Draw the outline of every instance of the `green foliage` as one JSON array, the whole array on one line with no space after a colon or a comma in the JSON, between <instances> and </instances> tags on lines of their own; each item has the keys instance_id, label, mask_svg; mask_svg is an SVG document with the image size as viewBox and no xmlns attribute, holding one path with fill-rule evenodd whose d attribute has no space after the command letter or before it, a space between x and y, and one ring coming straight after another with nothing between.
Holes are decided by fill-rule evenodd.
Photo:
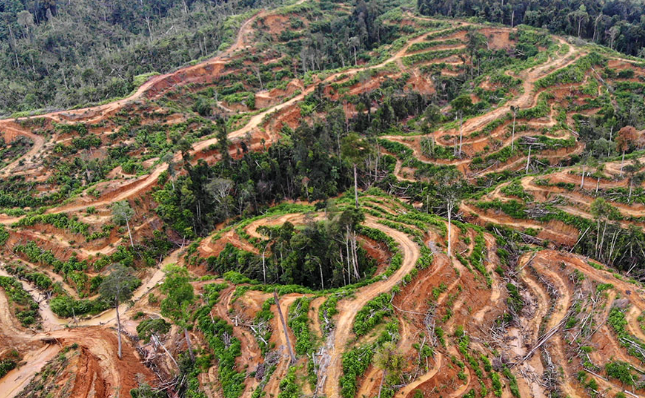
<instances>
[{"instance_id":1,"label":"green foliage","mask_svg":"<svg viewBox=\"0 0 645 398\"><path fill-rule=\"evenodd\" d=\"M9 232L6 231L4 227L4 225L0 225L0 246L4 246L4 245L8 240L10 236Z\"/></svg>"},{"instance_id":2,"label":"green foliage","mask_svg":"<svg viewBox=\"0 0 645 398\"><path fill-rule=\"evenodd\" d=\"M116 264L110 268L110 272L102 281L99 287L99 292L102 298L106 301L112 301L117 308L120 303L130 299L135 289L141 285L141 281L133 275L133 270L130 268L120 264Z\"/></svg>"},{"instance_id":3,"label":"green foliage","mask_svg":"<svg viewBox=\"0 0 645 398\"><path fill-rule=\"evenodd\" d=\"M366 303L364 307L360 309L356 315L354 322L353 331L358 337L366 334L379 324L383 318L393 313L393 308L391 302L391 295L386 293L382 293Z\"/></svg>"},{"instance_id":4,"label":"green foliage","mask_svg":"<svg viewBox=\"0 0 645 398\"><path fill-rule=\"evenodd\" d=\"M269 322L274 316L273 312L271 310L271 305L275 304L274 298L269 298L263 304L261 310L257 312L254 318L254 321L257 326L256 338L263 356L264 356L270 347L269 342L272 332Z\"/></svg>"},{"instance_id":5,"label":"green foliage","mask_svg":"<svg viewBox=\"0 0 645 398\"><path fill-rule=\"evenodd\" d=\"M85 271L88 265L86 260L80 261L77 258L75 253L65 262L57 259L54 255L52 251L40 248L35 242L30 241L23 245L19 244L14 246L13 249L14 253L25 255L29 261L33 263L52 266L55 272L65 275L74 271Z\"/></svg>"},{"instance_id":6,"label":"green foliage","mask_svg":"<svg viewBox=\"0 0 645 398\"><path fill-rule=\"evenodd\" d=\"M606 61L604 57L594 51L592 53L580 58L574 63L551 74L539 80L535 84L536 88L546 88L558 84L582 82L585 76L585 72L595 66L604 66Z\"/></svg>"},{"instance_id":7,"label":"green foliage","mask_svg":"<svg viewBox=\"0 0 645 398\"><path fill-rule=\"evenodd\" d=\"M309 308L312 299L304 297L298 299L290 306L288 324L293 332L296 339L295 350L296 354L301 355L310 355L316 348L315 336L311 332L309 326L310 321L308 316Z\"/></svg>"},{"instance_id":8,"label":"green foliage","mask_svg":"<svg viewBox=\"0 0 645 398\"><path fill-rule=\"evenodd\" d=\"M495 199L490 202L477 202L476 206L484 210L490 209L499 210L511 217L517 219L523 219L527 218L526 214L525 212L526 208L524 204L515 200L501 201L499 199Z\"/></svg>"},{"instance_id":9,"label":"green foliage","mask_svg":"<svg viewBox=\"0 0 645 398\"><path fill-rule=\"evenodd\" d=\"M580 3L557 2L542 0L532 3L518 3L522 7L515 9L499 7L499 3L492 3L481 0L470 2L446 3L439 0L420 0L417 5L420 13L426 15L438 14L454 18L464 18L475 17L479 20L516 26L520 24L520 33L517 46L519 55L531 56L541 49L538 47L548 47L548 32L541 30L529 29L521 24L542 28L546 27L553 33L581 37L632 55L637 55L645 39L637 30L641 27L641 17L645 12L644 6L637 1L616 2L612 1L607 3L591 2L584 3L587 7L579 7ZM594 22L601 19L610 12L613 18L604 22L603 29L613 34L597 35ZM564 44L560 54L565 54L569 46ZM629 13L619 13L619 9L631 10ZM532 46L520 45L532 42Z\"/></svg>"},{"instance_id":10,"label":"green foliage","mask_svg":"<svg viewBox=\"0 0 645 398\"><path fill-rule=\"evenodd\" d=\"M286 376L281 380L279 385L280 389L278 396L278 398L299 398L303 395L300 387L297 383L296 376L297 367L290 367L288 371Z\"/></svg>"},{"instance_id":11,"label":"green foliage","mask_svg":"<svg viewBox=\"0 0 645 398\"><path fill-rule=\"evenodd\" d=\"M511 393L514 397L519 398L521 397L519 390L519 389L516 378L511 372L509 368L508 367L504 367L502 371L504 375L508 380L509 382L509 388L511 392Z\"/></svg>"},{"instance_id":12,"label":"green foliage","mask_svg":"<svg viewBox=\"0 0 645 398\"><path fill-rule=\"evenodd\" d=\"M441 50L429 51L416 54L404 57L403 60L404 65L411 66L419 63L431 61L439 59L451 57L451 56L461 54L465 52L463 49L449 49L445 50Z\"/></svg>"},{"instance_id":13,"label":"green foliage","mask_svg":"<svg viewBox=\"0 0 645 398\"><path fill-rule=\"evenodd\" d=\"M167 333L170 331L171 325L162 318L156 319L147 319L141 322L136 328L139 338L147 344L150 340L152 334L158 335L162 335Z\"/></svg>"},{"instance_id":14,"label":"green foliage","mask_svg":"<svg viewBox=\"0 0 645 398\"><path fill-rule=\"evenodd\" d=\"M511 309L512 308L515 313L520 314L524 306L524 301L519 291L518 287L514 284L509 282L506 286L507 290L508 290L509 296L507 299L507 303Z\"/></svg>"},{"instance_id":15,"label":"green foliage","mask_svg":"<svg viewBox=\"0 0 645 398\"><path fill-rule=\"evenodd\" d=\"M252 16L242 12L259 5L258 1L252 0L231 4L213 4L202 1L186 2L171 0L156 3L128 2L116 6L82 0L77 2L31 3L12 2L3 9L3 18L0 24L0 45L7 48L0 60L2 67L0 105L0 114L46 108L69 108L77 105L102 102L127 96L159 71L165 73L194 60L209 56L232 42L243 19ZM62 70L66 73L52 73ZM228 18L222 15L234 15Z\"/></svg>"},{"instance_id":16,"label":"green foliage","mask_svg":"<svg viewBox=\"0 0 645 398\"><path fill-rule=\"evenodd\" d=\"M629 333L626 327L628 323L624 313L619 307L615 307L610 310L607 321L616 334L622 346L626 348L628 353L645 363L645 356L642 355L645 350L645 344L636 337ZM639 350L626 341L627 338L629 340L641 348Z\"/></svg>"},{"instance_id":17,"label":"green foliage","mask_svg":"<svg viewBox=\"0 0 645 398\"><path fill-rule=\"evenodd\" d=\"M341 396L344 398L354 398L358 388L357 383L357 379L362 376L369 366L374 354L374 347L370 344L366 344L345 352L342 357L342 363L343 375L340 380L341 390Z\"/></svg>"},{"instance_id":18,"label":"green foliage","mask_svg":"<svg viewBox=\"0 0 645 398\"><path fill-rule=\"evenodd\" d=\"M14 360L10 359L2 359L4 360L0 360L0 378L4 377L7 373L15 368L16 368L17 364Z\"/></svg>"},{"instance_id":19,"label":"green foliage","mask_svg":"<svg viewBox=\"0 0 645 398\"><path fill-rule=\"evenodd\" d=\"M40 320L40 316L38 311L39 306L28 292L24 290L21 283L14 278L10 277L0 276L0 285L4 290L9 300L15 304L15 315L24 327L36 326Z\"/></svg>"},{"instance_id":20,"label":"green foliage","mask_svg":"<svg viewBox=\"0 0 645 398\"><path fill-rule=\"evenodd\" d=\"M469 259L472 266L476 269L485 277L488 287L492 287L492 280L490 276L483 263L486 249L483 233L479 233L475 238L475 244Z\"/></svg>"},{"instance_id":21,"label":"green foliage","mask_svg":"<svg viewBox=\"0 0 645 398\"><path fill-rule=\"evenodd\" d=\"M464 43L458 39L446 39L448 40L434 41L430 41L418 42L411 44L405 52L410 53L416 52L438 46L457 45Z\"/></svg>"},{"instance_id":22,"label":"green foliage","mask_svg":"<svg viewBox=\"0 0 645 398\"><path fill-rule=\"evenodd\" d=\"M172 319L174 323L183 328L187 328L190 321L190 314L189 307L194 304L195 299L193 286L189 283L190 279L187 269L173 265L169 265L165 270L166 274L166 278L161 286L161 290L167 297L161 301L161 314Z\"/></svg>"},{"instance_id":23,"label":"green foliage","mask_svg":"<svg viewBox=\"0 0 645 398\"><path fill-rule=\"evenodd\" d=\"M242 393L244 389L244 382L246 378L246 372L236 370L235 358L241 355L241 343L237 338L233 337L233 328L222 319L215 317L213 319L208 315L212 306L206 306L204 311L198 311L197 315L197 319L199 330L203 332L208 345L218 362L218 371L224 397L227 398L238 398ZM224 342L229 340L229 345ZM224 338L228 336L230 340Z\"/></svg>"},{"instance_id":24,"label":"green foliage","mask_svg":"<svg viewBox=\"0 0 645 398\"><path fill-rule=\"evenodd\" d=\"M626 362L620 361L614 361L608 362L605 366L605 370L608 377L618 379L624 386L631 386L635 385L636 381L638 380L638 376L632 372L632 368L630 364Z\"/></svg>"},{"instance_id":25,"label":"green foliage","mask_svg":"<svg viewBox=\"0 0 645 398\"><path fill-rule=\"evenodd\" d=\"M334 326L332 319L337 313L338 315L337 304L339 299L339 295L331 295L325 302L321 304L318 310L319 321L322 326L322 331L323 335L327 335L333 330Z\"/></svg>"},{"instance_id":26,"label":"green foliage","mask_svg":"<svg viewBox=\"0 0 645 398\"><path fill-rule=\"evenodd\" d=\"M43 273L32 271L26 267L22 265L6 265L5 270L9 273L16 276L17 278L28 281L34 284L39 290L44 291L48 291L52 289L53 285L51 278L47 275Z\"/></svg>"},{"instance_id":27,"label":"green foliage","mask_svg":"<svg viewBox=\"0 0 645 398\"><path fill-rule=\"evenodd\" d=\"M96 315L108 309L112 306L112 301L108 301L101 298L90 300L87 299L77 300L65 294L61 294L52 299L49 304L53 313L60 317L67 318L74 316L79 316L88 314L91 315Z\"/></svg>"},{"instance_id":28,"label":"green foliage","mask_svg":"<svg viewBox=\"0 0 645 398\"><path fill-rule=\"evenodd\" d=\"M510 183L502 188L501 192L507 196L514 196L520 199L525 202L532 202L534 199L532 194L525 192L520 180L515 180Z\"/></svg>"},{"instance_id":29,"label":"green foliage","mask_svg":"<svg viewBox=\"0 0 645 398\"><path fill-rule=\"evenodd\" d=\"M503 385L500 379L500 377L498 373L494 372L490 374L492 383L493 391L494 395L497 397L501 397L502 395L502 389Z\"/></svg>"}]
</instances>

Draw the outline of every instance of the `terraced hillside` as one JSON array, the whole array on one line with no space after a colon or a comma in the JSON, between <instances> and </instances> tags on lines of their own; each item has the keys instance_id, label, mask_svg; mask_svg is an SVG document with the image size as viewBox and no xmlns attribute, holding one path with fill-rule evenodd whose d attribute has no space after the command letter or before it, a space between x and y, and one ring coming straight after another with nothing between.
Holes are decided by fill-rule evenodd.
<instances>
[{"instance_id":1,"label":"terraced hillside","mask_svg":"<svg viewBox=\"0 0 645 398\"><path fill-rule=\"evenodd\" d=\"M99 106L0 121L0 261L0 397L345 397L616 397L645 395L645 302L642 282L645 257L642 131L645 73L641 60L536 29L421 17L396 1L381 5L327 1L303 1L256 12L240 27L235 43L209 60L150 78L130 97ZM364 35L340 38L344 21L363 28Z\"/></svg>"}]
</instances>

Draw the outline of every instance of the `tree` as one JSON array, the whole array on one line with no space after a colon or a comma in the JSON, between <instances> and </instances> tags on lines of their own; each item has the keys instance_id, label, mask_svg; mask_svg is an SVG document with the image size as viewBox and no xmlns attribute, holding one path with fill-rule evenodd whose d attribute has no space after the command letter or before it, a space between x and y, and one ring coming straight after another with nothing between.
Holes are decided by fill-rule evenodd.
<instances>
[{"instance_id":1,"label":"tree","mask_svg":"<svg viewBox=\"0 0 645 398\"><path fill-rule=\"evenodd\" d=\"M400 379L401 373L405 363L405 358L399 351L395 343L391 342L385 342L379 351L377 351L374 357L374 365L383 371L383 375L380 383L378 397L381 397L382 388L384 380L388 379L389 380L388 384L396 384Z\"/></svg>"},{"instance_id":2,"label":"tree","mask_svg":"<svg viewBox=\"0 0 645 398\"><path fill-rule=\"evenodd\" d=\"M112 209L113 221L117 224L122 225L125 223L127 227L130 240L132 248L134 245L131 230L129 223L130 219L134 216L135 212L127 201L120 201L122 202L117 202L112 205Z\"/></svg>"},{"instance_id":3,"label":"tree","mask_svg":"<svg viewBox=\"0 0 645 398\"><path fill-rule=\"evenodd\" d=\"M581 168L582 166L581 178L580 189L584 189L584 186L585 176L587 173L586 167L593 162L589 152L587 152L582 155L580 162Z\"/></svg>"},{"instance_id":4,"label":"tree","mask_svg":"<svg viewBox=\"0 0 645 398\"><path fill-rule=\"evenodd\" d=\"M229 146L230 142L228 139L228 134L227 130L226 121L223 117L218 117L216 122L217 128L217 149L221 156L221 160L226 167L229 168L232 160L229 151Z\"/></svg>"},{"instance_id":5,"label":"tree","mask_svg":"<svg viewBox=\"0 0 645 398\"><path fill-rule=\"evenodd\" d=\"M582 24L583 22L587 22L589 19L589 15L587 12L585 4L581 4L578 10L577 10L568 14L569 18L573 19L577 24L577 35L580 39L581 35L581 30Z\"/></svg>"},{"instance_id":6,"label":"tree","mask_svg":"<svg viewBox=\"0 0 645 398\"><path fill-rule=\"evenodd\" d=\"M192 145L184 138L182 138L178 141L177 146L177 150L181 153L182 157L182 161L184 162L184 166L189 172L190 168L190 152L192 149Z\"/></svg>"},{"instance_id":7,"label":"tree","mask_svg":"<svg viewBox=\"0 0 645 398\"><path fill-rule=\"evenodd\" d=\"M206 184L205 189L207 193L211 196L224 212L225 219L229 219L229 209L230 199L229 194L234 185L233 181L227 179L219 178L213 178Z\"/></svg>"},{"instance_id":8,"label":"tree","mask_svg":"<svg viewBox=\"0 0 645 398\"><path fill-rule=\"evenodd\" d=\"M166 298L161 302L161 314L173 320L173 322L183 329L187 345L191 359L194 361L195 359L190 338L188 331L188 327L191 322L191 313L190 308L194 303L195 299L193 286L190 283L190 277L187 269L172 264L163 269L166 273L166 278L164 282L161 286L162 293L166 294Z\"/></svg>"},{"instance_id":9,"label":"tree","mask_svg":"<svg viewBox=\"0 0 645 398\"><path fill-rule=\"evenodd\" d=\"M608 220L617 218L619 215L618 210L603 198L596 198L591 204L590 208L591 214L597 219L597 233L595 249L597 259L602 259L602 250L604 243L604 239L607 227ZM601 234L601 222L604 226Z\"/></svg>"},{"instance_id":10,"label":"tree","mask_svg":"<svg viewBox=\"0 0 645 398\"><path fill-rule=\"evenodd\" d=\"M195 103L193 106L193 111L197 112L200 116L207 117L211 116L213 112L212 106L208 100L203 98L199 98Z\"/></svg>"},{"instance_id":11,"label":"tree","mask_svg":"<svg viewBox=\"0 0 645 398\"><path fill-rule=\"evenodd\" d=\"M615 40L618 36L620 33L620 27L616 25L615 25L608 29L607 33L609 37L610 41L610 48L613 49Z\"/></svg>"},{"instance_id":12,"label":"tree","mask_svg":"<svg viewBox=\"0 0 645 398\"><path fill-rule=\"evenodd\" d=\"M353 165L354 177L355 207L359 209L358 194L357 169L357 164L364 161L369 154L369 145L364 144L357 133L350 133L342 139L341 152L344 159Z\"/></svg>"},{"instance_id":13,"label":"tree","mask_svg":"<svg viewBox=\"0 0 645 398\"><path fill-rule=\"evenodd\" d=\"M122 359L122 350L121 327L119 311L119 307L120 303L130 299L135 288L140 284L140 280L134 276L131 268L116 263L112 268L110 274L104 278L99 288L99 293L102 298L113 302L116 313L118 337L118 358Z\"/></svg>"},{"instance_id":14,"label":"tree","mask_svg":"<svg viewBox=\"0 0 645 398\"><path fill-rule=\"evenodd\" d=\"M460 120L459 133L459 142L458 153L460 157L462 153L463 127L463 119L464 113L470 110L473 106L472 99L467 95L462 95L452 100L451 105Z\"/></svg>"},{"instance_id":15,"label":"tree","mask_svg":"<svg viewBox=\"0 0 645 398\"><path fill-rule=\"evenodd\" d=\"M461 197L461 193L463 186L463 177L459 171L455 169L448 169L437 177L438 185L438 193L442 200L447 212L448 222L448 234L447 239L448 245L447 250L448 257L452 257L451 242L451 218L455 207L458 207Z\"/></svg>"},{"instance_id":16,"label":"tree","mask_svg":"<svg viewBox=\"0 0 645 398\"><path fill-rule=\"evenodd\" d=\"M638 136L638 131L632 126L625 126L619 130L616 139L617 148L622 154L621 166L620 171L622 176L624 161L625 153L630 147L631 143L635 142Z\"/></svg>"},{"instance_id":17,"label":"tree","mask_svg":"<svg viewBox=\"0 0 645 398\"><path fill-rule=\"evenodd\" d=\"M511 105L510 108L513 114L512 132L511 147L511 153L513 153L514 147L514 137L516 121L516 116L517 112L519 109L519 107Z\"/></svg>"},{"instance_id":18,"label":"tree","mask_svg":"<svg viewBox=\"0 0 645 398\"><path fill-rule=\"evenodd\" d=\"M486 47L488 43L488 39L483 34L476 32L468 32L467 35L467 41L466 46L471 58L473 65L471 76L475 77L474 76L474 65L476 59L479 67L480 64L477 55L478 50Z\"/></svg>"},{"instance_id":19,"label":"tree","mask_svg":"<svg viewBox=\"0 0 645 398\"><path fill-rule=\"evenodd\" d=\"M285 339L287 344L288 351L290 355L291 360L291 364L295 363L297 359L292 348L288 332L287 324L282 311L281 306L278 295L276 290L274 290L273 295L276 304L279 317L283 327L283 331L285 335Z\"/></svg>"},{"instance_id":20,"label":"tree","mask_svg":"<svg viewBox=\"0 0 645 398\"><path fill-rule=\"evenodd\" d=\"M630 386L635 385L637 378L631 371L632 367L629 363L621 361L613 361L609 362L605 365L605 369L608 377L614 378L620 381L623 385Z\"/></svg>"},{"instance_id":21,"label":"tree","mask_svg":"<svg viewBox=\"0 0 645 398\"><path fill-rule=\"evenodd\" d=\"M597 182L596 184L595 195L598 196L599 186L601 178L601 176L603 173L605 169L605 163L602 163L602 164L598 162L596 165Z\"/></svg>"},{"instance_id":22,"label":"tree","mask_svg":"<svg viewBox=\"0 0 645 398\"><path fill-rule=\"evenodd\" d=\"M359 37L354 36L349 38L348 42L348 46L352 48L354 53L355 67L357 64L357 48L361 45Z\"/></svg>"},{"instance_id":23,"label":"tree","mask_svg":"<svg viewBox=\"0 0 645 398\"><path fill-rule=\"evenodd\" d=\"M167 167L169 178L169 179L173 188L173 192L175 189L175 182L174 184L175 170L174 155L169 152L162 156L161 161L162 162L167 164L168 168Z\"/></svg>"},{"instance_id":24,"label":"tree","mask_svg":"<svg viewBox=\"0 0 645 398\"><path fill-rule=\"evenodd\" d=\"M642 181L642 176L637 174L641 169L642 165L638 159L635 159L632 164L625 166L625 170L628 174L629 188L628 199L628 203L631 203L631 199L633 187L635 181L639 186Z\"/></svg>"}]
</instances>

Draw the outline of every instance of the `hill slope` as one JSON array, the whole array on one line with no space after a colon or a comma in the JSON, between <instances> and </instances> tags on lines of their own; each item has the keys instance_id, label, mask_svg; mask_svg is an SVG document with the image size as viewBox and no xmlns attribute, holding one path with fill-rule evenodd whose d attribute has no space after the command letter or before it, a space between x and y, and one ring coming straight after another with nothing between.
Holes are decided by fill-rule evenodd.
<instances>
[{"instance_id":1,"label":"hill slope","mask_svg":"<svg viewBox=\"0 0 645 398\"><path fill-rule=\"evenodd\" d=\"M640 64L597 47L583 47L525 26L512 28L416 16L403 6L384 12L370 3L304 2L257 12L241 25L233 45L212 59L149 79L127 98L99 106L0 121L4 144L0 182L2 263L0 305L0 389L10 396L191 396L195 397L324 396L614 396L642 394L645 301L640 277L645 256L642 226L642 100L645 75ZM140 283L117 311L104 289L117 264L127 266ZM337 21L351 21L364 35L343 37ZM123 356L118 356L117 328L123 330Z\"/></svg>"}]
</instances>

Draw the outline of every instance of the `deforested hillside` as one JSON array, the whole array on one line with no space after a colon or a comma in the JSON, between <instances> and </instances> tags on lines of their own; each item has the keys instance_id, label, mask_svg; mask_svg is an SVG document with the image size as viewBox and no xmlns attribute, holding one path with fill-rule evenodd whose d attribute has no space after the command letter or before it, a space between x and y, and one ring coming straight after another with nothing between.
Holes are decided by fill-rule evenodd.
<instances>
[{"instance_id":1,"label":"deforested hillside","mask_svg":"<svg viewBox=\"0 0 645 398\"><path fill-rule=\"evenodd\" d=\"M281 4L211 4L203 7L249 7L245 13L221 19L232 35L213 57L146 79L128 96L96 106L0 120L0 397L344 397L620 397L645 395L645 281L644 190L645 71L643 60L526 25L515 26L423 15L409 2L306 0Z\"/></svg>"}]
</instances>

